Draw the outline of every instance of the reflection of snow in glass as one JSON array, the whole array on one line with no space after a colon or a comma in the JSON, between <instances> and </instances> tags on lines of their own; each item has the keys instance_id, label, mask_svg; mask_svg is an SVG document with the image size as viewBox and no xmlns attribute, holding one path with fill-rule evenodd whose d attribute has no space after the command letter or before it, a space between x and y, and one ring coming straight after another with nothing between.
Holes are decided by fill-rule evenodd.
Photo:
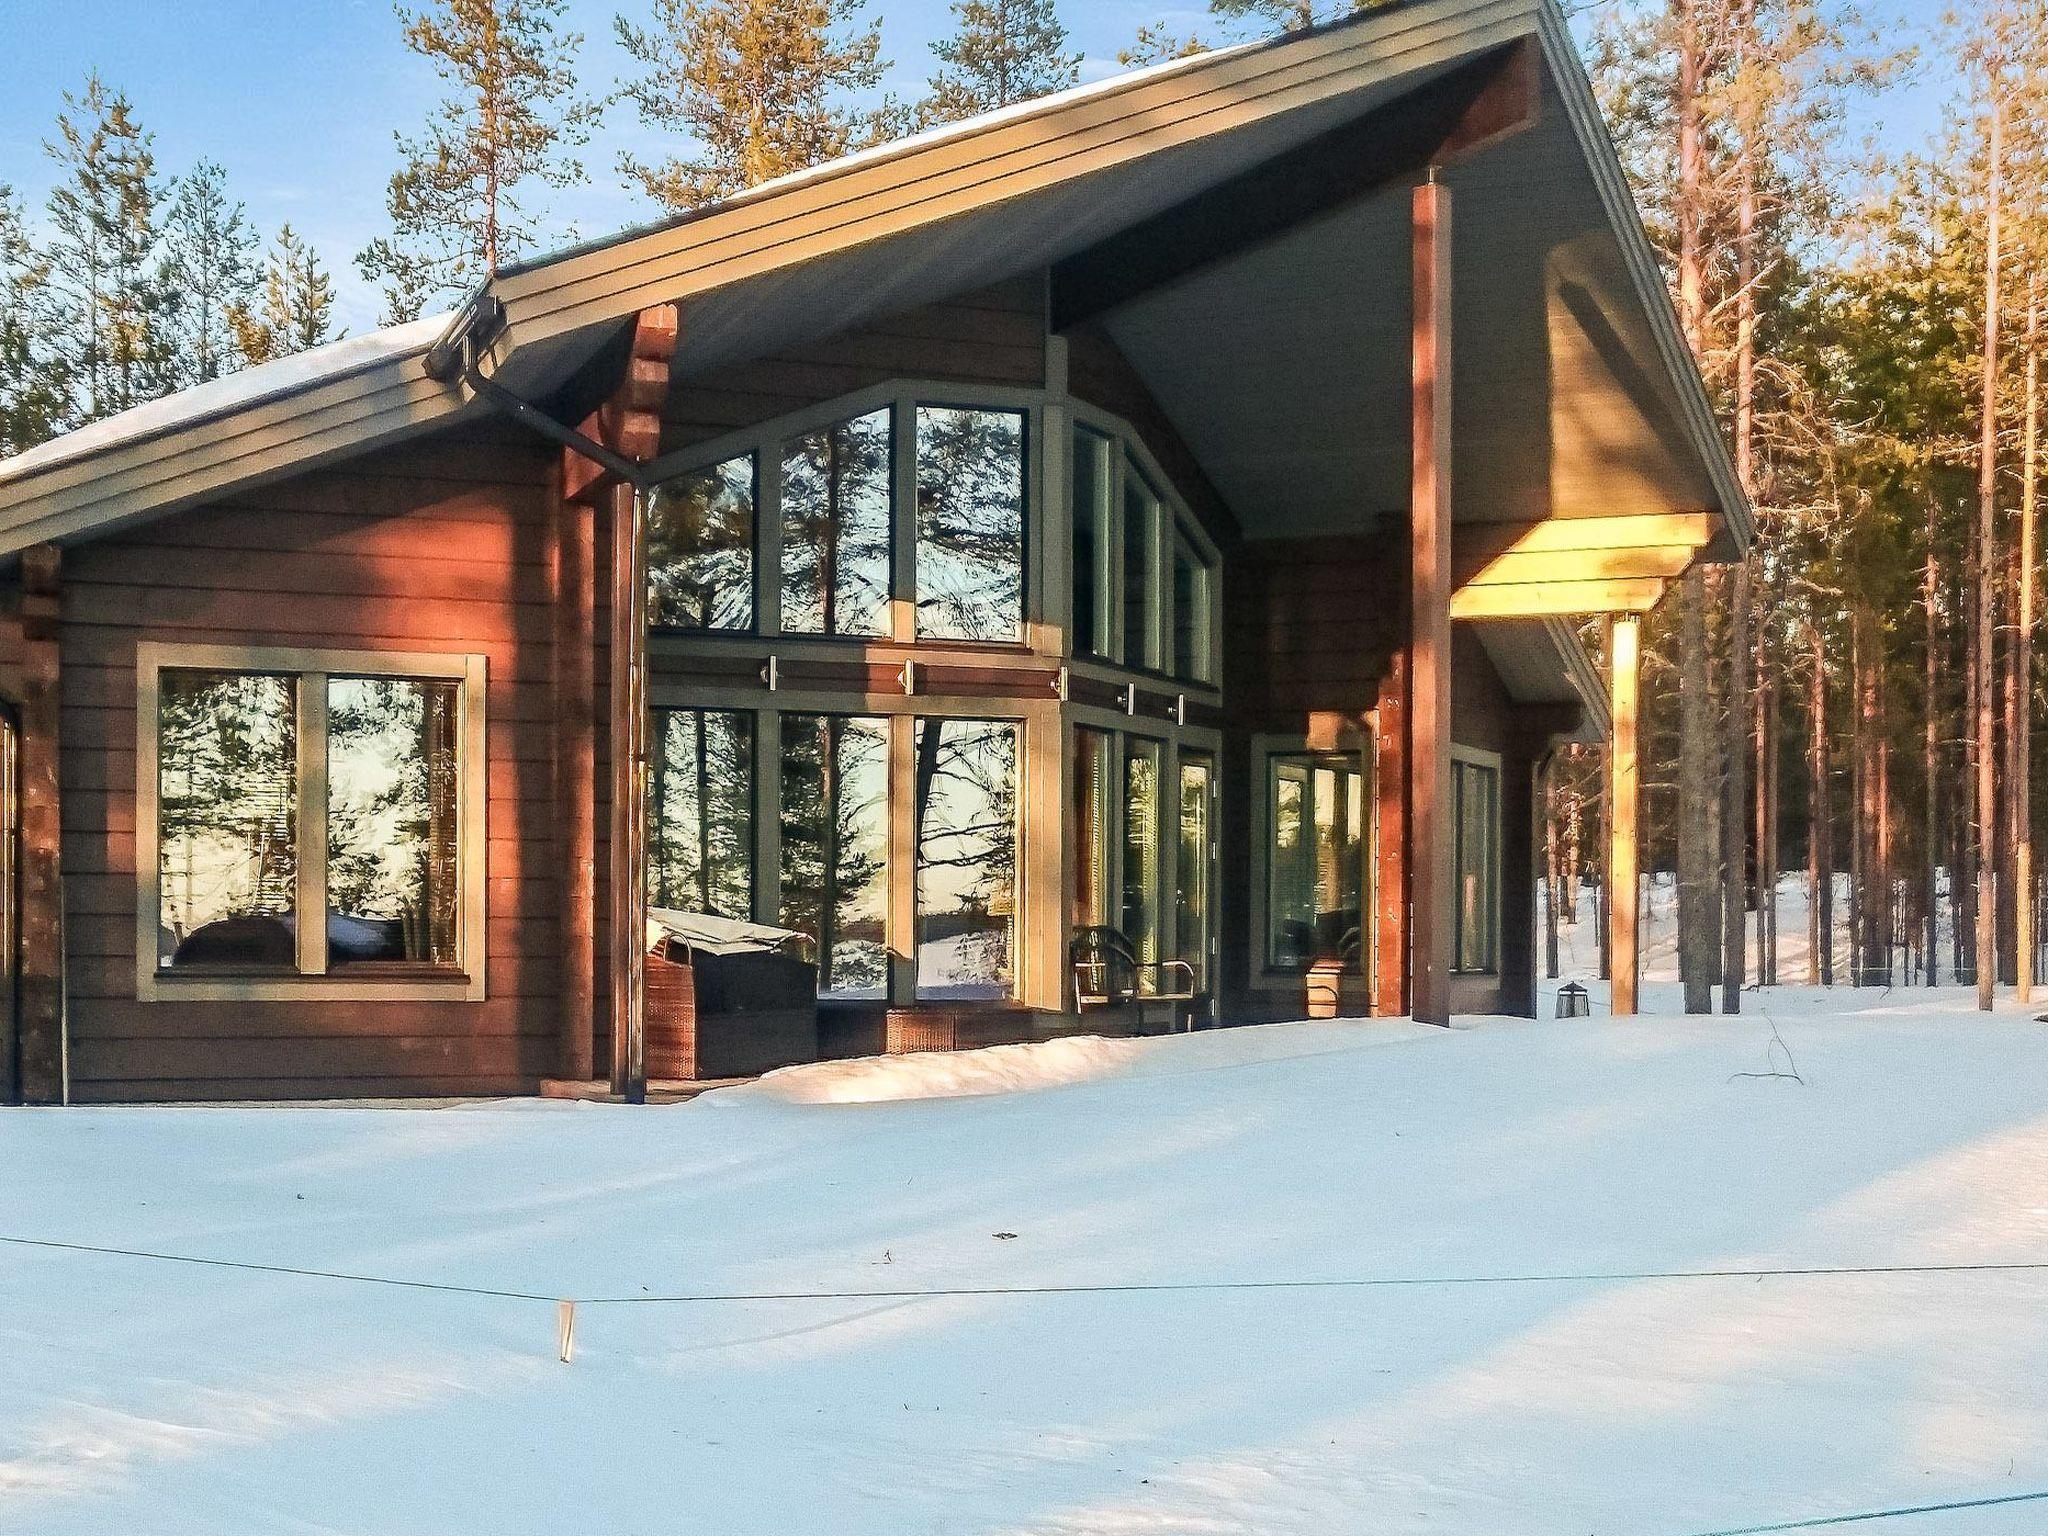
<instances>
[{"instance_id":1,"label":"reflection of snow in glass","mask_svg":"<svg viewBox=\"0 0 2048 1536\"><path fill-rule=\"evenodd\" d=\"M813 939L820 996L879 998L886 994L887 968L888 726L879 718L786 715L782 722L781 923Z\"/></svg>"},{"instance_id":2,"label":"reflection of snow in glass","mask_svg":"<svg viewBox=\"0 0 2048 1536\"><path fill-rule=\"evenodd\" d=\"M923 719L916 725L917 991L922 998L1008 997L1013 991L1015 934L1017 727L1003 722Z\"/></svg>"},{"instance_id":3,"label":"reflection of snow in glass","mask_svg":"<svg viewBox=\"0 0 2048 1536\"><path fill-rule=\"evenodd\" d=\"M332 678L328 685L328 874L331 962L355 960L404 960L455 963L458 872L456 741L460 702L456 683L379 678Z\"/></svg>"}]
</instances>

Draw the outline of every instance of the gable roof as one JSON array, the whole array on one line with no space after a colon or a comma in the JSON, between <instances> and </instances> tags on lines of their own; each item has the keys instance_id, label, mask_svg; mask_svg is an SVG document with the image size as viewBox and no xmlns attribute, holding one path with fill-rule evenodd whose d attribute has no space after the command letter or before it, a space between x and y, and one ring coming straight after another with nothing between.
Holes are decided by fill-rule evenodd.
<instances>
[{"instance_id":1,"label":"gable roof","mask_svg":"<svg viewBox=\"0 0 2048 1536\"><path fill-rule=\"evenodd\" d=\"M773 181L714 207L508 268L484 287L504 308L485 364L503 384L531 397L558 388L650 304L683 300L687 319L676 367L685 374L1064 258L1401 96L1467 60L1534 37L1598 194L1678 409L1682 434L1737 543L1748 539L1749 511L1555 0L1407 0L1322 28L1153 66L942 128ZM262 366L98 423L0 464L0 558L38 542L72 540L170 512L443 425L480 408L460 383L431 380L422 365L441 328L425 320Z\"/></svg>"}]
</instances>

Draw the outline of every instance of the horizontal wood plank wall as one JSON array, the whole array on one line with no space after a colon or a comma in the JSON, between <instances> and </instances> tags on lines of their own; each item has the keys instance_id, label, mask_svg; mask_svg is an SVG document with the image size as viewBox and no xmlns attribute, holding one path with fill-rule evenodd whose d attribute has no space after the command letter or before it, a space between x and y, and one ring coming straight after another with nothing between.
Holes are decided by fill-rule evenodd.
<instances>
[{"instance_id":1,"label":"horizontal wood plank wall","mask_svg":"<svg viewBox=\"0 0 2048 1536\"><path fill-rule=\"evenodd\" d=\"M1044 281L1035 274L886 319L809 344L677 381L664 420L662 450L667 454L861 390L905 378L1036 388L1044 383Z\"/></svg>"},{"instance_id":2,"label":"horizontal wood plank wall","mask_svg":"<svg viewBox=\"0 0 2048 1536\"><path fill-rule=\"evenodd\" d=\"M463 428L199 509L67 552L63 695L63 801L73 1092L82 1101L530 1092L554 1066L559 935L553 803L553 619L550 603L553 450L504 429ZM141 640L480 653L488 660L488 997L482 1002L138 1002L135 997L135 648Z\"/></svg>"}]
</instances>

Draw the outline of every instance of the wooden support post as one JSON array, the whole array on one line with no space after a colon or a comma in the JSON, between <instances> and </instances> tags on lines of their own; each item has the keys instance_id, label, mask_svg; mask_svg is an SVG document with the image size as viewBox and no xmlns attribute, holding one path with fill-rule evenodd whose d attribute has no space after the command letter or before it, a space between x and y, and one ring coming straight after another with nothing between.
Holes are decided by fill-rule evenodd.
<instances>
[{"instance_id":1,"label":"wooden support post","mask_svg":"<svg viewBox=\"0 0 2048 1536\"><path fill-rule=\"evenodd\" d=\"M20 559L22 636L20 746L20 957L17 1030L20 1098L27 1104L57 1104L67 1099L64 927L59 765L61 553L55 545L43 544L24 550Z\"/></svg>"},{"instance_id":2,"label":"wooden support post","mask_svg":"<svg viewBox=\"0 0 2048 1536\"><path fill-rule=\"evenodd\" d=\"M1407 1014L1409 873L1407 748L1408 736L1407 658L1405 649L1396 649L1382 683L1377 703L1375 777L1377 850L1373 1013L1380 1017L1399 1017Z\"/></svg>"},{"instance_id":3,"label":"wooden support post","mask_svg":"<svg viewBox=\"0 0 2048 1536\"><path fill-rule=\"evenodd\" d=\"M1409 794L1411 1015L1419 1022L1449 1024L1453 905L1451 858L1450 672L1451 458L1451 202L1449 189L1432 178L1413 193L1412 425Z\"/></svg>"},{"instance_id":4,"label":"wooden support post","mask_svg":"<svg viewBox=\"0 0 2048 1536\"><path fill-rule=\"evenodd\" d=\"M1612 727L1608 766L1609 840L1607 910L1612 1012L1617 1018L1638 1012L1639 790L1637 734L1640 661L1640 619L1633 614L1614 618L1610 632L1610 708Z\"/></svg>"},{"instance_id":5,"label":"wooden support post","mask_svg":"<svg viewBox=\"0 0 2048 1536\"><path fill-rule=\"evenodd\" d=\"M645 499L634 486L616 485L596 495L611 527L609 687L610 804L608 892L611 1048L611 1090L629 1102L645 1101L644 958L646 950L646 893L648 730L647 707L647 536ZM641 312L625 377L614 399L597 414L606 444L625 457L645 463L659 454L661 419L679 327L677 308L669 304Z\"/></svg>"},{"instance_id":6,"label":"wooden support post","mask_svg":"<svg viewBox=\"0 0 2048 1536\"><path fill-rule=\"evenodd\" d=\"M555 538L554 702L555 708L554 814L560 879L559 942L560 958L558 1072L566 1079L582 1083L595 1075L596 756L595 751L595 532L590 512L570 501L569 490L587 460L564 451L563 492Z\"/></svg>"}]
</instances>

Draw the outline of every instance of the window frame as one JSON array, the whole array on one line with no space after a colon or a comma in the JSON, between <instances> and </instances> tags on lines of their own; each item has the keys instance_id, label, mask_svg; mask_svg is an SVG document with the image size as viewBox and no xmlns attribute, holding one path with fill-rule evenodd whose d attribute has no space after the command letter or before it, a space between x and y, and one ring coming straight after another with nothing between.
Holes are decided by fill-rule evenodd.
<instances>
[{"instance_id":1,"label":"window frame","mask_svg":"<svg viewBox=\"0 0 2048 1536\"><path fill-rule=\"evenodd\" d=\"M143 641L137 644L136 793L136 980L138 1001L483 1001L487 992L487 661L481 654L189 644ZM159 721L162 673L166 670L263 674L292 677L296 702L298 834L296 973L172 973L157 965L160 926ZM452 968L404 968L378 977L355 967L336 972L327 964L327 682L331 675L458 683L461 715L457 749L458 965Z\"/></svg>"},{"instance_id":2,"label":"window frame","mask_svg":"<svg viewBox=\"0 0 2048 1536\"><path fill-rule=\"evenodd\" d=\"M649 639L690 643L770 640L794 647L868 647L916 644L920 648L1026 654L1040 647L1048 600L1043 583L1049 514L1067 508L1068 488L1050 486L1046 475L1049 414L1060 398L1044 389L995 384L972 385L906 376L864 388L670 452L647 466L650 482L665 482L751 453L755 466L755 517L752 627L712 629L649 624ZM1019 625L1015 637L995 641L918 636L916 624L917 466L917 412L921 408L1018 414L1023 420ZM781 614L784 455L794 439L886 409L890 414L890 575L887 622L879 634L829 634L784 629Z\"/></svg>"},{"instance_id":3,"label":"window frame","mask_svg":"<svg viewBox=\"0 0 2048 1536\"><path fill-rule=\"evenodd\" d=\"M1109 440L1108 516L1101 534L1108 547L1099 557L1107 568L1098 574L1098 602L1107 597L1107 609L1097 615L1098 631L1109 637L1110 654L1102 653L1073 632L1071 611L1068 616L1068 653L1079 661L1134 672L1194 689L1213 690L1221 687L1223 576L1222 552L1133 424L1112 413L1069 396L1064 401L1067 435L1062 461L1071 456L1073 431L1084 428ZM1158 512L1153 532L1154 562L1159 579L1151 618L1159 648L1158 665L1125 655L1125 485L1134 470ZM1208 622L1199 643L1200 663L1189 675L1175 671L1172 650L1177 618L1172 576L1175 537L1184 538L1206 574ZM1074 516L1070 479L1062 491L1069 530Z\"/></svg>"},{"instance_id":4,"label":"window frame","mask_svg":"<svg viewBox=\"0 0 2048 1536\"><path fill-rule=\"evenodd\" d=\"M1305 759L1342 765L1361 774L1365 816L1361 834L1361 925L1359 966L1342 972L1347 984L1356 983L1369 991L1376 985L1379 848L1378 742L1374 730L1346 728L1335 742L1313 742L1304 734L1254 733L1251 746L1252 779L1249 812L1253 859L1248 936L1250 945L1252 986L1261 990L1298 989L1309 972L1307 966L1297 969L1276 967L1272 962L1271 934L1274 816L1272 787L1276 759Z\"/></svg>"},{"instance_id":5,"label":"window frame","mask_svg":"<svg viewBox=\"0 0 2048 1536\"><path fill-rule=\"evenodd\" d=\"M1452 906L1451 975L1463 977L1498 977L1501 973L1502 910L1501 847L1505 816L1501 754L1452 743L1449 754L1453 769L1451 816ZM1457 894L1463 861L1463 821L1458 769L1462 768L1490 775L1492 786L1492 813L1488 830L1486 883L1483 895L1487 928L1485 962L1475 968L1460 964L1463 933L1463 905Z\"/></svg>"}]
</instances>

